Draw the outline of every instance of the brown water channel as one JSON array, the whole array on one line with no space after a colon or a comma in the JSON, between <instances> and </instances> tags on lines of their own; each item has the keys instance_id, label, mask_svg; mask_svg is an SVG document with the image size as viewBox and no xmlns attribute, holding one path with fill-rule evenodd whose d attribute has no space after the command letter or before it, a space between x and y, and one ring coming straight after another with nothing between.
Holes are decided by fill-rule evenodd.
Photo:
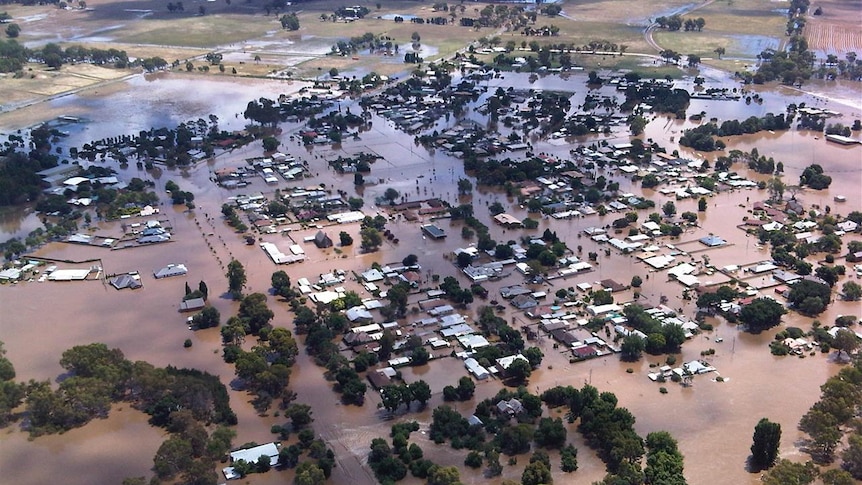
<instances>
[{"instance_id":1,"label":"brown water channel","mask_svg":"<svg viewBox=\"0 0 862 485\"><path fill-rule=\"evenodd\" d=\"M145 287L136 291L117 291L99 281L27 283L0 287L0 336L21 379L55 379L62 371L58 363L61 352L74 345L99 341L123 350L128 359L206 370L230 384L234 370L220 359L220 341L217 329L191 333L177 307L185 284L205 280L224 320L237 309L225 296L224 267L232 257L242 261L249 276L247 291L267 292L275 266L256 245L247 246L218 218L220 206L234 193L217 187L209 181L213 169L243 165L246 157L263 155L259 143L190 170L149 174L130 166L119 176L157 179L162 200L164 181L173 180L196 195L194 213L162 205L163 217L172 223L173 242L149 247L117 250L53 243L35 252L36 256L73 260L100 258L106 273L141 271ZM767 345L775 331L753 336L717 321L716 330L687 343L680 358L690 361L711 347L717 352L708 359L728 381L720 384L703 375L688 389L669 383L667 396L645 377L653 358L626 365L613 356L571 365L547 338L539 342L546 355L545 366L530 379L531 390L587 382L614 393L635 414L640 434L662 429L672 432L686 457L686 476L692 484L755 484L759 478L744 471L753 426L764 415L783 426L781 456L802 460L795 424L819 394L818 387L840 367L821 354L803 359L770 356ZM306 148L289 139L300 127L285 124L281 150L309 161L313 177L298 183L280 183L279 188L320 184L356 194L351 175L339 175L326 168L325 158L371 150L383 156L366 179L381 182L359 190L366 200L365 213L374 214L373 199L391 186L410 198L440 197L453 203L471 202L498 242L521 237L523 231L503 229L492 223L486 207L496 200L511 206L509 212L521 219L528 214L497 190L478 188L472 196L457 198L457 179L465 177L461 161L443 153L428 151L375 115L371 130L340 145ZM0 431L0 468L9 483L32 484L49 483L61 476L69 484L118 483L124 476L149 475L152 457L164 437L136 411L116 408L109 418L65 434L31 440L14 426ZM74 99L42 109L45 118L70 113L92 120L67 141L78 145L95 138L138 131L153 122L168 123L204 117L212 111L232 125L250 98L281 93L287 86L278 82L259 82L233 89L228 97L216 96L226 84L195 81L193 91L180 76L152 81L135 81L109 95L78 104ZM365 408L342 406L317 367L303 353L292 371L291 386L300 401L314 406L315 430L327 440L339 458L331 483L373 483L368 470L362 466L372 437L387 436L391 421L374 409L379 399L370 391ZM862 209L862 147L844 148L795 130L787 133L753 135L727 140L730 148L755 148L785 163L786 180L795 180L807 164L817 160L834 179L829 191L800 193L805 204L833 205L833 213ZM363 270L373 262L393 263L414 252L427 274L456 275L450 251L470 243L461 239L459 222L437 221L451 235L441 242L423 238L417 224L398 219L388 225L401 241L397 244L386 242L378 253L360 254L357 247L343 251L308 249L308 261L284 268L294 281L336 269ZM682 287L627 255L604 256L604 247L581 235L584 227L609 225L615 215L561 221L542 219L537 235L547 227L557 232L570 246L601 253L596 271L553 283L546 291L609 278L627 284L634 273L646 278L642 298L655 304L665 295L670 305L692 316L693 304L682 299ZM689 231L673 244L684 246L709 232L722 236L730 245L690 256L697 262L706 254L717 267L768 260L769 254L737 228L752 202L766 198L764 190L724 192L710 199L708 211L699 215L702 228ZM239 417L237 443L271 441L270 425L283 423L281 418L257 416L244 393L231 390L232 405ZM426 411L403 416L429 424L431 408L441 403L441 387L466 374L459 362L447 360L405 373L405 377L427 379L435 395ZM543 77L531 85L525 75L489 80L489 85L575 90L582 103L585 76ZM603 464L582 445L579 471L572 475L553 472L558 483L590 483L605 474ZM670 150L689 123L658 118L648 126L646 134ZM421 433L414 436L430 458L442 464L462 465L464 456L446 447L434 448ZM764 107L717 101L717 110L741 118L763 112ZM186 277L155 280L151 272L170 263L185 263L190 270ZM31 222L23 213L17 223L12 215L2 218L4 237L19 235ZM770 111L777 112L803 94L782 92L765 96ZM820 319L829 324L838 314L861 313L858 305L836 301ZM574 145L537 142L536 150L565 157ZM291 327L289 311L271 298L275 325ZM249 483L284 483L289 471L250 477ZM497 393L499 382L481 382L476 391L480 399ZM518 276L487 284L493 299L501 286L518 283ZM608 174L624 191L641 192L627 178ZM464 469L464 483L489 483L481 474ZM518 478L527 458L521 456L519 467L505 467L504 478ZM358 242L358 225L328 228L331 237L346 229ZM846 113L843 123L860 116L859 110L836 104L831 106ZM245 193L274 191L261 180L244 189ZM807 328L811 320L793 314L784 323ZM140 109L124 101L136 90L135 98L149 99ZM696 210L695 200L676 202L679 212ZM291 244L285 236L270 235L262 237L283 246ZM164 108L147 94L177 100ZM97 233L117 231L117 223L102 223ZM847 203L838 206L830 202L836 194L846 195ZM659 208L667 197L649 192ZM468 402L457 407L468 415L474 406ZM609 140L628 140L626 133L610 135ZM184 350L182 341L191 337L194 347ZM617 301L631 300L631 292L618 295ZM569 439L579 444L580 437L572 431ZM109 132L111 125L129 131ZM505 316L510 322L515 315L507 309Z\"/></svg>"}]
</instances>

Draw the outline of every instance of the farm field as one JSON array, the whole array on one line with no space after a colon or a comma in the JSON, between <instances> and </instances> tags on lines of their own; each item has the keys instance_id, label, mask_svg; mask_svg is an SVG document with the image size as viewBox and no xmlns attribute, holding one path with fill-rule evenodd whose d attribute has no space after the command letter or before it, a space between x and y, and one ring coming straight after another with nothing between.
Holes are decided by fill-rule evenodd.
<instances>
[{"instance_id":1,"label":"farm field","mask_svg":"<svg viewBox=\"0 0 862 485\"><path fill-rule=\"evenodd\" d=\"M836 54L841 55L851 52L862 52L862 32L859 27L862 20L862 0L848 0L842 1L828 0L817 2L816 6L822 8L822 15L808 15L806 24L805 35L811 49L824 54Z\"/></svg>"}]
</instances>

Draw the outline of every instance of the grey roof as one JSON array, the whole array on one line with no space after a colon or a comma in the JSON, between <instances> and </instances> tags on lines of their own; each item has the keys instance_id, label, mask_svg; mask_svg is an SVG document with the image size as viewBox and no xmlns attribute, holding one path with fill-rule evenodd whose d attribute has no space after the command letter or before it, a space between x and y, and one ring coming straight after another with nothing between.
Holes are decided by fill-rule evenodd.
<instances>
[{"instance_id":1,"label":"grey roof","mask_svg":"<svg viewBox=\"0 0 862 485\"><path fill-rule=\"evenodd\" d=\"M142 287L142 285L140 281L132 276L127 274L123 274L115 277L110 280L110 284L118 290L127 288L136 289Z\"/></svg>"},{"instance_id":2,"label":"grey roof","mask_svg":"<svg viewBox=\"0 0 862 485\"><path fill-rule=\"evenodd\" d=\"M203 298L193 298L191 299L185 300L180 303L180 311L190 311L199 309L204 307L206 303Z\"/></svg>"}]
</instances>

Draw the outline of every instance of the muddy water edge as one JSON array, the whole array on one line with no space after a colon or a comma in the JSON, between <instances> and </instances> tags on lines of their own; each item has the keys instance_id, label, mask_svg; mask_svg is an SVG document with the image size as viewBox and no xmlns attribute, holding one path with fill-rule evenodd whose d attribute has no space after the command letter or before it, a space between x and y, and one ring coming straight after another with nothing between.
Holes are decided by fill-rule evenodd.
<instances>
[{"instance_id":1,"label":"muddy water edge","mask_svg":"<svg viewBox=\"0 0 862 485\"><path fill-rule=\"evenodd\" d=\"M172 226L173 242L157 246L117 250L54 243L37 250L35 256L73 260L99 258L106 273L140 272L145 286L138 291L117 291L99 281L28 283L0 287L0 335L21 379L55 379L62 371L57 361L65 348L98 341L122 349L128 359L204 370L217 375L229 386L234 370L221 360L218 329L190 332L176 309L185 285L204 280L223 319L236 312L237 305L226 297L225 265L232 257L242 261L249 277L247 291L267 292L275 266L256 245L248 246L220 220L220 207L233 193L216 187L208 178L216 168L244 165L244 158L263 154L258 143L190 170L147 173L132 167L119 170L121 178L155 179L162 201L164 182L172 180L196 195L194 212L160 206ZM645 374L656 357L625 365L612 356L572 365L547 339L538 342L547 356L543 368L530 379L531 390L587 382L613 393L638 418L636 429L642 434L665 428L677 438L686 457L686 475L690 483L756 483L759 478L744 471L754 425L763 416L782 424L781 456L804 460L798 449L797 421L819 395L818 386L840 368L823 355L804 358L770 356L767 345L777 329L753 337L719 321L715 330L684 344L681 358L690 361L711 347L717 351L709 360L727 380L721 384L700 376L690 389L668 384L669 393L663 396ZM326 167L324 158L371 150L385 157L373 166L370 179L381 183L360 189L366 200L365 212L374 214L373 199L390 186L411 198L440 197L453 203L471 202L498 242L521 237L522 231L504 230L490 221L487 206L496 200L511 206L510 213L521 219L528 213L500 191L480 187L467 198L457 198L457 180L465 176L461 160L423 148L383 119L373 115L371 129L340 145L306 148L290 138L301 126L285 124L281 150L308 161L312 178L278 188L320 184L356 195L351 176L336 175ZM126 476L149 475L153 456L164 436L147 425L144 414L117 406L108 418L67 434L30 440L14 426L0 431L0 469L16 483L45 483L60 475L69 484L118 483ZM132 83L126 88L78 104L68 100L18 116L39 120L71 112L94 121L68 139L69 145L197 118L215 112L226 125L242 124L235 116L250 99L295 88L278 82L259 82L233 90L236 103L213 107L169 77ZM339 458L332 483L373 483L367 467L362 466L372 437L387 436L392 421L375 409L379 399L370 391L364 408L341 406L318 368L302 353L293 369L290 385L300 401L314 406L315 430L327 440ZM786 180L794 181L808 163L821 163L834 180L828 191L799 193L804 204L832 205L835 213L862 210L862 159L859 149L832 145L805 132L750 135L726 140L730 148L757 149L785 163ZM362 270L374 262L393 263L414 252L427 274L456 275L448 254L469 242L461 240L459 222L437 221L451 236L442 242L423 239L416 223L395 219L388 226L401 241L371 253L308 250L309 261L285 268L293 281L337 269ZM693 302L682 300L682 288L627 255L605 257L600 246L580 234L585 227L610 224L612 215L563 221L543 219L537 233L551 227L570 247L602 253L595 272L548 285L546 292L610 277L626 284L634 273L646 278L642 299L656 304L665 295L672 306L693 315ZM722 192L712 199L699 228L681 236L683 243L714 232L731 244L706 253L716 266L757 262L769 256L737 227L753 202L766 198L765 191ZM736 118L782 111L786 104L806 98L846 114L842 122L860 117L859 110L802 92L764 92L765 106L718 104L714 111ZM258 416L245 393L231 390L231 403L239 418L237 443L271 440L270 427L284 418ZM574 90L573 105L586 93L584 76L541 78L531 85L525 76L513 75L491 81L488 85ZM434 397L427 410L397 417L430 423L430 409L441 403L442 383L467 374L459 364L433 361L428 371ZM601 478L605 467L586 447L580 445L580 470L572 476L553 471L559 483L574 478L585 484ZM645 133L670 151L682 130L694 124L656 117ZM432 461L461 466L464 456L446 447L436 447L421 433L413 436ZM140 108L124 101L133 88L140 99L177 98L173 107L152 107L148 115L127 116ZM151 272L170 263L185 263L190 271L185 277L154 280ZM16 236L33 222L24 212L17 221L3 217L3 238ZM839 314L859 313L858 306L836 301L819 320L829 324ZM536 139L537 150L566 157L570 148L589 139L556 146ZM271 297L275 325L292 329L291 314ZM250 476L249 483L281 483L290 478L289 471ZM491 397L501 386L497 381L478 385L477 398ZM641 192L628 178L607 173L624 191ZM812 320L792 313L783 324L809 328ZM464 483L489 483L481 474L463 469ZM517 283L515 276L486 285L494 299L500 286ZM328 229L332 236L345 229L358 241L358 224ZM506 466L503 478L519 478L525 459L517 467ZM521 327L528 319L506 309L503 316ZM260 181L245 189L245 193L275 190ZM677 211L696 210L696 201L679 201ZM262 238L286 246L287 238L269 235ZM838 193L848 198L840 207L830 202ZM116 231L115 223L99 223L100 231ZM659 207L667 199L659 193L649 193ZM214 82L200 92L212 92L224 86ZM108 131L122 119L124 132ZM473 404L459 404L459 410L470 414ZM609 141L629 139L621 133L609 136ZM194 346L184 350L182 341L191 337ZM704 157L681 148L683 156ZM571 431L569 439L579 443L580 437ZM744 168L733 168L754 179ZM617 301L633 298L626 292ZM105 109L117 102L121 109ZM95 466L107 462L123 466Z\"/></svg>"}]
</instances>

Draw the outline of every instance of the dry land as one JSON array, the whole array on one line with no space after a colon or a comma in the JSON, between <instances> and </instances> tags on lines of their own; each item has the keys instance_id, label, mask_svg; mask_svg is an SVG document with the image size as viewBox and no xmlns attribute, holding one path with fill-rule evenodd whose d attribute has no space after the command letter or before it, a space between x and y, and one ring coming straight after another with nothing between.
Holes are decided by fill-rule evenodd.
<instances>
[{"instance_id":1,"label":"dry land","mask_svg":"<svg viewBox=\"0 0 862 485\"><path fill-rule=\"evenodd\" d=\"M841 56L849 52L862 52L862 33L859 28L862 9L862 1L858 0L837 1L832 0L814 2L807 18L805 36L809 43L809 48L829 54L837 54ZM810 14L818 7L822 8L822 14L817 16Z\"/></svg>"},{"instance_id":2,"label":"dry land","mask_svg":"<svg viewBox=\"0 0 862 485\"><path fill-rule=\"evenodd\" d=\"M717 58L714 49L723 47L726 52L724 57L733 59L754 60L759 53L768 48L778 48L785 37L786 15L781 9L782 3L747 0L717 0L683 15L683 19L702 17L706 22L703 32L668 31L656 30L653 35L654 39L662 48L671 49L684 55L693 54L706 58Z\"/></svg>"}]
</instances>

